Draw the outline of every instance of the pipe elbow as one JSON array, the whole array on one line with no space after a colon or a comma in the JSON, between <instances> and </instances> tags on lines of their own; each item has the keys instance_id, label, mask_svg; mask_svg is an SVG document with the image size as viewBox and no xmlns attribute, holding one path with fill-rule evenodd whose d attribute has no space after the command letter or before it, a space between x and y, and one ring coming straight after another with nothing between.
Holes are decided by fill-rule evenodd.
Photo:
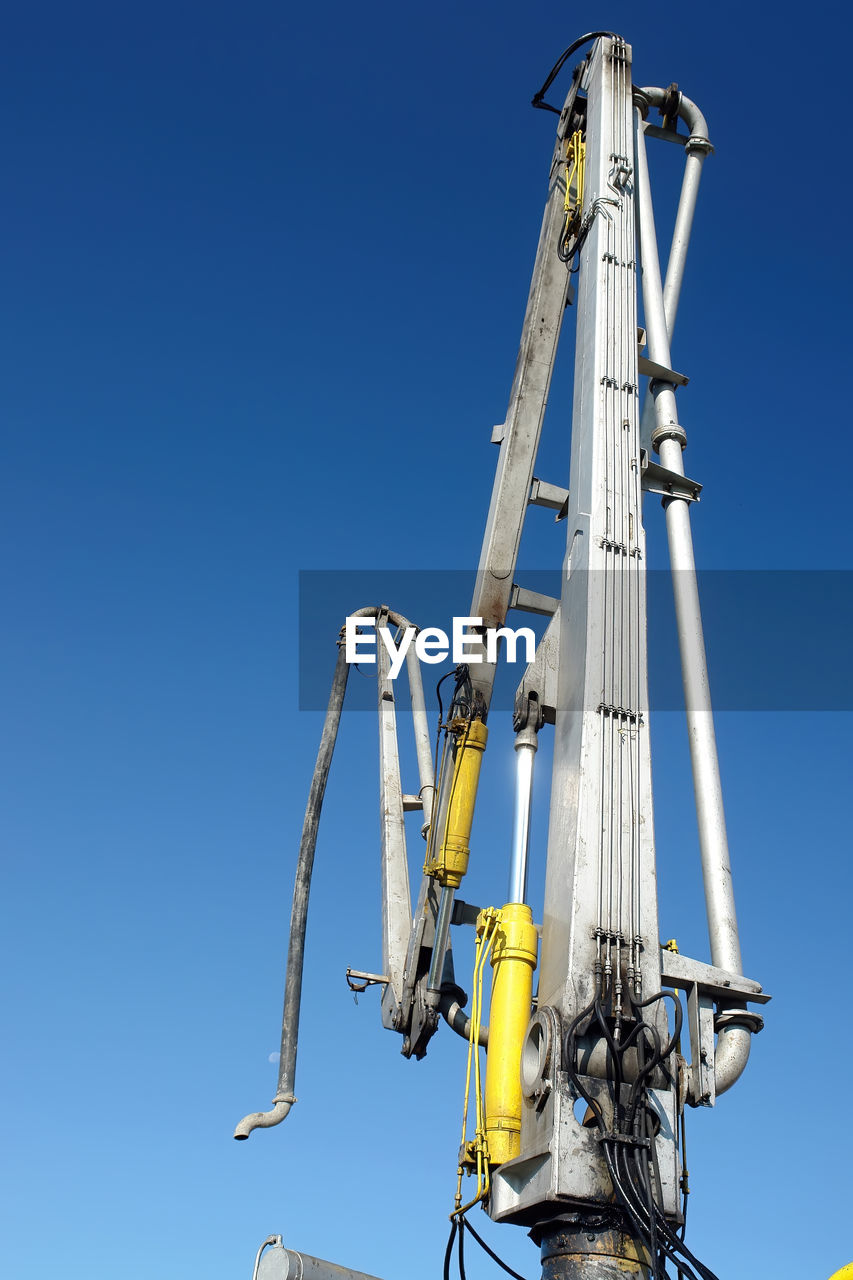
<instances>
[{"instance_id":1,"label":"pipe elbow","mask_svg":"<svg viewBox=\"0 0 853 1280\"><path fill-rule=\"evenodd\" d=\"M283 1121L289 1113L292 1106L297 1100L292 1094L285 1097L275 1099L272 1111L252 1113L243 1118L236 1127L233 1136L237 1140L246 1140L254 1129L274 1127Z\"/></svg>"},{"instance_id":2,"label":"pipe elbow","mask_svg":"<svg viewBox=\"0 0 853 1280\"><path fill-rule=\"evenodd\" d=\"M690 135L686 142L687 149L709 152L713 149L708 137L708 127L704 115L696 104L684 94L679 93L678 115L684 122ZM658 87L644 87L638 91L641 102L657 108L663 107L668 91Z\"/></svg>"},{"instance_id":3,"label":"pipe elbow","mask_svg":"<svg viewBox=\"0 0 853 1280\"><path fill-rule=\"evenodd\" d=\"M734 1024L720 1028L718 1033L714 1059L715 1091L717 1095L724 1093L739 1079L747 1064L750 1054L752 1033L746 1027Z\"/></svg>"},{"instance_id":4,"label":"pipe elbow","mask_svg":"<svg viewBox=\"0 0 853 1280\"><path fill-rule=\"evenodd\" d=\"M440 997L439 1002L440 1013L452 1030L465 1040L470 1040L471 1028L470 1018L466 1014L455 993L443 992ZM488 1026L480 1024L478 1042L485 1049L488 1045Z\"/></svg>"}]
</instances>

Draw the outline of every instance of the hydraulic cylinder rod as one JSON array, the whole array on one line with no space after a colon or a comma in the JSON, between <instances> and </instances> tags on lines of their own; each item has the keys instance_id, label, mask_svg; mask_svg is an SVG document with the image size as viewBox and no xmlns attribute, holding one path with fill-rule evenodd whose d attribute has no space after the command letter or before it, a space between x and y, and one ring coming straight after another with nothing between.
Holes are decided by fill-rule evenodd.
<instances>
[{"instance_id":1,"label":"hydraulic cylinder rod","mask_svg":"<svg viewBox=\"0 0 853 1280\"><path fill-rule=\"evenodd\" d=\"M517 732L515 740L516 762L516 786L511 866L508 897L510 902L518 903L525 902L527 897L527 882L534 759L538 743L538 736L535 729L528 727Z\"/></svg>"}]
</instances>

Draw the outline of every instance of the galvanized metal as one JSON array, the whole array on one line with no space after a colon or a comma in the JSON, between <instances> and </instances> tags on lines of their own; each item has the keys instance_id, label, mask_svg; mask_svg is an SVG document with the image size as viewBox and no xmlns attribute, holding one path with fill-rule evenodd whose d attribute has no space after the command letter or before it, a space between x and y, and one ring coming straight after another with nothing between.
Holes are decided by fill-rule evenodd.
<instances>
[{"instance_id":1,"label":"galvanized metal","mask_svg":"<svg viewBox=\"0 0 853 1280\"><path fill-rule=\"evenodd\" d=\"M260 1248L252 1280L378 1280L374 1276L293 1250L285 1248L280 1236L268 1238Z\"/></svg>"},{"instance_id":2,"label":"galvanized metal","mask_svg":"<svg viewBox=\"0 0 853 1280\"><path fill-rule=\"evenodd\" d=\"M678 94L678 114L685 122L689 130L687 140L675 135L686 152L682 184L668 259L662 297L667 332L671 341L674 330L704 160L713 149L709 140L707 124L699 108L685 94ZM645 87L635 95L641 114L650 106L662 107L667 91L656 87ZM655 424L654 401L648 394L643 405L641 424L641 437L644 444L648 443ZM646 124L643 132L653 133Z\"/></svg>"},{"instance_id":3,"label":"galvanized metal","mask_svg":"<svg viewBox=\"0 0 853 1280\"><path fill-rule=\"evenodd\" d=\"M406 657L407 668L420 787L419 794L422 804L425 834L431 820L435 788L431 736L426 709L421 669L414 645L410 645Z\"/></svg>"},{"instance_id":4,"label":"galvanized metal","mask_svg":"<svg viewBox=\"0 0 853 1280\"><path fill-rule=\"evenodd\" d=\"M393 1029L402 996L406 953L411 926L411 906L397 728L394 683L390 677L390 658L385 645L380 643L377 647L377 680L379 736L380 808L382 899L382 955L383 971L390 978L382 1000L383 1023ZM377 629L388 622L388 610L381 610L377 618Z\"/></svg>"},{"instance_id":5,"label":"galvanized metal","mask_svg":"<svg viewBox=\"0 0 853 1280\"><path fill-rule=\"evenodd\" d=\"M679 1223L681 1171L677 1135L681 1105L709 1105L740 1076L761 1017L746 1007L769 1000L758 983L743 977L688 511L702 487L683 473L685 434L676 414L676 392L688 379L673 370L670 350L704 157L711 151L704 117L693 102L671 89L632 89L630 47L616 35L599 33L560 115L545 209L506 421L492 433L500 451L470 614L500 628L512 608L549 616L549 624L517 691L514 713L517 774L508 898L513 905L526 903L534 752L542 724L555 725L539 990L534 1012L529 982L518 999L493 994L493 1028L480 1027L480 1044L492 1043L490 1092L498 1076L503 1089L489 1133L497 1153L487 1208L493 1219L526 1224L542 1246L543 1280L649 1275L649 1258L624 1229L631 1214L640 1239L652 1240L619 1180L618 1142L641 1147L655 1172L657 1210ZM453 899L462 864L436 861L436 840L449 830L453 769L445 769L437 796L421 674L413 645L407 657L420 787L416 796L401 789L395 694L387 655L377 645L383 893L383 974L350 972L352 980L383 985L383 1021L403 1034L403 1054L422 1057L441 1016L466 1039L472 1030L453 971L449 925L472 922L478 910ZM649 734L643 490L664 497L711 945L710 966L659 946ZM558 252L565 234L566 139L579 127L585 135L586 167L577 243L580 257L569 489L533 475L568 289L568 267ZM515 582L523 525L529 505L549 508L565 521L567 539L559 599ZM646 135L685 147L685 168L665 282L661 281L645 146ZM636 1035L613 1065L623 1020L652 1022L662 1045L671 1034L661 1005L640 1002L667 987L683 993L691 1060L674 1066L671 1040L666 1067L649 1063ZM284 1250L279 1237L269 1237L257 1256L255 1280L358 1280L360 1274ZM404 813L423 807L428 865L411 919ZM470 670L483 727L496 672L483 649ZM620 1128L633 1082L642 1082L645 1134ZM242 1126L277 1123L292 1101L280 1082L276 1111L247 1118ZM515 957L529 969L536 956L530 907L506 907L523 913L530 944ZM637 340L637 272L642 270L645 333ZM409 625L388 609L359 611L395 625ZM650 105L666 111L663 129L643 121ZM651 379L641 427L639 378ZM675 113L688 126L687 139L671 127ZM597 1130L580 1118L586 1103ZM649 461L646 438L661 460Z\"/></svg>"},{"instance_id":6,"label":"galvanized metal","mask_svg":"<svg viewBox=\"0 0 853 1280\"><path fill-rule=\"evenodd\" d=\"M576 90L574 84L565 102L551 164L548 191L505 423L496 437L501 441L499 455L470 612L471 616L482 617L485 626L502 627L509 607L525 516L569 286L569 275L557 252L563 232L565 193L563 143L570 126ZM495 675L495 665L484 661L472 668L472 681L488 707Z\"/></svg>"},{"instance_id":7,"label":"galvanized metal","mask_svg":"<svg viewBox=\"0 0 853 1280\"><path fill-rule=\"evenodd\" d=\"M578 314L566 553L559 610L559 668L538 1006L565 1027L604 989L613 1007L629 1015L629 1001L661 990L647 695L645 541L641 518L641 461L639 435L633 118L630 47L615 37L597 40L583 82L587 94L585 191L577 302ZM582 1201L593 1207L609 1204L614 1194L600 1145L573 1113L578 1095L558 1066L560 1053L554 1050L539 1102L524 1109L520 1158L495 1172L490 1210L494 1218L527 1222L556 1211L555 1202ZM662 1123L658 1141L666 1212L676 1213L678 1169L672 1092L659 1092ZM584 1065L586 1087L609 1099L605 1052Z\"/></svg>"},{"instance_id":8,"label":"galvanized metal","mask_svg":"<svg viewBox=\"0 0 853 1280\"><path fill-rule=\"evenodd\" d=\"M697 812L712 960L717 966L740 974L742 967L704 639L691 532L689 501L674 495L666 500L666 516L687 719ZM642 273L644 310L650 355L657 361L669 366L670 345L660 276L644 135L638 119L636 134L639 219L642 248ZM652 385L651 394L656 417L656 439L662 465L677 475L684 476L682 434L678 421L674 386L659 380Z\"/></svg>"},{"instance_id":9,"label":"galvanized metal","mask_svg":"<svg viewBox=\"0 0 853 1280\"><path fill-rule=\"evenodd\" d=\"M682 497L674 496L664 500L690 751L712 964L738 974L743 971L702 621L690 524L690 503ZM664 364L670 364L669 331L661 281L644 136L638 112L636 142L644 308L650 356ZM674 386L654 381L650 389L656 423L651 442L658 449L663 467L679 475L684 473L682 453L687 437L678 421ZM731 1087L746 1067L751 1047L751 1031L758 1027L731 1022L719 1027L714 1062L714 1091L703 1093L706 1100Z\"/></svg>"},{"instance_id":10,"label":"galvanized metal","mask_svg":"<svg viewBox=\"0 0 853 1280\"><path fill-rule=\"evenodd\" d=\"M539 999L569 1016L592 997L599 964L614 974L616 983L637 981L645 991L658 990L657 924L646 676L644 541L640 509L640 458L638 434L633 139L629 48L621 40L598 40L587 75L585 218L590 226L580 254L577 335L566 558L562 578L559 677Z\"/></svg>"}]
</instances>

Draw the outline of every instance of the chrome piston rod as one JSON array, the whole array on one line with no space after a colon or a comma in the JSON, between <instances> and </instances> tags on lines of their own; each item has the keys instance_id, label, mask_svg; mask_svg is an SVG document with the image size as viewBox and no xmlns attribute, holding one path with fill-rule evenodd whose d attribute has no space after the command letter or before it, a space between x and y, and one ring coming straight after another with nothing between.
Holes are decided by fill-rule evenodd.
<instances>
[{"instance_id":1,"label":"chrome piston rod","mask_svg":"<svg viewBox=\"0 0 853 1280\"><path fill-rule=\"evenodd\" d=\"M531 727L527 727L517 732L515 740L516 762L516 783L511 866L507 901L511 903L525 903L527 898L527 887L534 762L538 737L536 730Z\"/></svg>"}]
</instances>

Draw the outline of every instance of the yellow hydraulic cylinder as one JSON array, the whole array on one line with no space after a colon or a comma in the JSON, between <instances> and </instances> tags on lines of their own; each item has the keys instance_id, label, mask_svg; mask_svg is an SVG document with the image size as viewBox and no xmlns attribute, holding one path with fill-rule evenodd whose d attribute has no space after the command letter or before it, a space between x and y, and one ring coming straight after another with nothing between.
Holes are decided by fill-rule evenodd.
<instances>
[{"instance_id":1,"label":"yellow hydraulic cylinder","mask_svg":"<svg viewBox=\"0 0 853 1280\"><path fill-rule=\"evenodd\" d=\"M481 720L459 721L459 734L453 766L454 770L443 837L436 856L426 861L424 872L433 876L443 887L458 888L467 870L470 852L470 839L481 764L489 731Z\"/></svg>"},{"instance_id":2,"label":"yellow hydraulic cylinder","mask_svg":"<svg viewBox=\"0 0 853 1280\"><path fill-rule=\"evenodd\" d=\"M486 1129L490 1164L497 1165L520 1154L522 1095L520 1072L522 1045L531 1014L533 974L537 961L538 938L530 907L525 904L511 903L502 908L490 960L494 971L490 1006L485 1095ZM478 931L483 919L482 913L478 921Z\"/></svg>"}]
</instances>

